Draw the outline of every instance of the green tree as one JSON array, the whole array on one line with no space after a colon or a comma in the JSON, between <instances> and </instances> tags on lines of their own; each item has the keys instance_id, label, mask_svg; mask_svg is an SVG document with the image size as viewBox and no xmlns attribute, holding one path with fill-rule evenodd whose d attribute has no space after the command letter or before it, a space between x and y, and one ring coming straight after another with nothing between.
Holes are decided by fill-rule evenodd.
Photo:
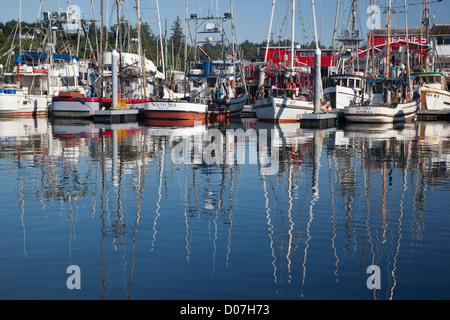
<instances>
[{"instance_id":1,"label":"green tree","mask_svg":"<svg viewBox=\"0 0 450 320\"><path fill-rule=\"evenodd\" d=\"M176 55L180 53L181 46L183 42L184 35L183 33L183 29L181 25L181 19L177 16L176 20L174 21L172 26L171 29L172 33L171 34L170 41L173 42L173 48Z\"/></svg>"}]
</instances>

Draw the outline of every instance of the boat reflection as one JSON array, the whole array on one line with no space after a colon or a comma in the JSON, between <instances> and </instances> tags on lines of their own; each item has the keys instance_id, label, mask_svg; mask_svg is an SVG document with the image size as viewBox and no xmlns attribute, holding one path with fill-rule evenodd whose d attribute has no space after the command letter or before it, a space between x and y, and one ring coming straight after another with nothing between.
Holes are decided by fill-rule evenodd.
<instances>
[{"instance_id":1,"label":"boat reflection","mask_svg":"<svg viewBox=\"0 0 450 320\"><path fill-rule=\"evenodd\" d=\"M383 269L382 289L370 291L370 299L394 299L401 284L398 274L405 265L399 262L403 252L414 256L414 247L421 243L428 218L425 214L430 186L450 189L448 170L450 163L450 125L446 123L415 123L402 125L362 126L356 125L322 130L304 129L298 124L268 124L249 119L231 122L227 126L201 123L128 123L113 125L98 124L87 121L79 122L21 118L0 120L0 159L10 167L22 231L24 257L30 254L27 239L27 212L37 211L29 202L39 203L44 216L61 216L68 233L67 246L69 263L74 263L74 253L93 251L98 255L101 283L101 298L118 297L117 283L126 283L123 294L128 298L141 298L134 289L135 271L153 265L155 277L162 271L156 267L164 259L169 259L168 265L159 268L182 269L199 257L203 258L205 277L219 277L223 266L232 269L244 261L241 248L234 253L233 243L247 241L238 230L241 224L259 224L245 212L251 207L264 211L262 223L265 229L257 231L269 240L255 244L263 253L267 249L270 275L274 296L281 295L291 298L309 297L315 283L331 280L330 288L338 289L355 276L363 285L355 289L357 297L367 297L366 270L369 265L378 265ZM205 150L211 143L211 133L220 134L226 139L230 130L248 133L247 140L227 141L213 151L223 157L223 162L212 163L205 160ZM235 152L243 141L245 152L257 151L258 163L240 163ZM184 162L175 162L174 149L186 140L192 143ZM173 255L183 256L185 265L177 266ZM78 246L76 241L90 241L90 250ZM267 145L257 143L253 150L253 132L259 142L266 139ZM255 198L239 196L243 190ZM178 242L182 242L182 250L175 250ZM271 167L264 157L277 164ZM233 161L225 161L231 154Z\"/></svg>"}]
</instances>

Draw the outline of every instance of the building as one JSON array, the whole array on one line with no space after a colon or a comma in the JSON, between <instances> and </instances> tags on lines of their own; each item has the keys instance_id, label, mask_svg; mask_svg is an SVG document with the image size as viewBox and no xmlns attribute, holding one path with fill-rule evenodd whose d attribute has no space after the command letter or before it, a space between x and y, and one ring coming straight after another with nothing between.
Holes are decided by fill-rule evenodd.
<instances>
[{"instance_id":1,"label":"building","mask_svg":"<svg viewBox=\"0 0 450 320\"><path fill-rule=\"evenodd\" d=\"M450 76L450 24L441 24L439 25L434 25L431 29L431 36L433 47L434 64L436 69L446 74L448 79Z\"/></svg>"}]
</instances>

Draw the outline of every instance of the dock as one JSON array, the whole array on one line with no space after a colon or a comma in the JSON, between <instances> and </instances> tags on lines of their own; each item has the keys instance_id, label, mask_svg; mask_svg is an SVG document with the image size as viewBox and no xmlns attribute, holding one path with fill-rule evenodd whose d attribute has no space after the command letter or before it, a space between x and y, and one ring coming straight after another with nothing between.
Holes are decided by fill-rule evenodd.
<instances>
[{"instance_id":1,"label":"dock","mask_svg":"<svg viewBox=\"0 0 450 320\"><path fill-rule=\"evenodd\" d=\"M137 109L127 109L125 110L96 110L91 117L94 123L98 123L115 124L130 122L137 122L141 116L142 111Z\"/></svg>"},{"instance_id":2,"label":"dock","mask_svg":"<svg viewBox=\"0 0 450 320\"><path fill-rule=\"evenodd\" d=\"M333 113L329 113L325 112L326 113L307 113L299 115L298 118L301 124L301 128L316 129L324 129L334 127L336 127L338 119L337 115Z\"/></svg>"},{"instance_id":3,"label":"dock","mask_svg":"<svg viewBox=\"0 0 450 320\"><path fill-rule=\"evenodd\" d=\"M450 110L423 110L421 109L417 111L416 120L425 121L449 121L450 119Z\"/></svg>"}]
</instances>

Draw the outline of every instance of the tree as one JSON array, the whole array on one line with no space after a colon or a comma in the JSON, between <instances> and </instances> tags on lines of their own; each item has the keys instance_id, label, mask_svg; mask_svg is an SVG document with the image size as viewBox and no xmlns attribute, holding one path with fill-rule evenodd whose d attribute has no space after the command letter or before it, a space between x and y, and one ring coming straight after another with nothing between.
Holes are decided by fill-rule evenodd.
<instances>
[{"instance_id":1,"label":"tree","mask_svg":"<svg viewBox=\"0 0 450 320\"><path fill-rule=\"evenodd\" d=\"M172 32L170 40L171 42L173 41L174 50L175 54L179 54L181 46L184 38L183 29L181 26L181 20L178 15L175 21L174 21L172 26L171 29Z\"/></svg>"}]
</instances>

